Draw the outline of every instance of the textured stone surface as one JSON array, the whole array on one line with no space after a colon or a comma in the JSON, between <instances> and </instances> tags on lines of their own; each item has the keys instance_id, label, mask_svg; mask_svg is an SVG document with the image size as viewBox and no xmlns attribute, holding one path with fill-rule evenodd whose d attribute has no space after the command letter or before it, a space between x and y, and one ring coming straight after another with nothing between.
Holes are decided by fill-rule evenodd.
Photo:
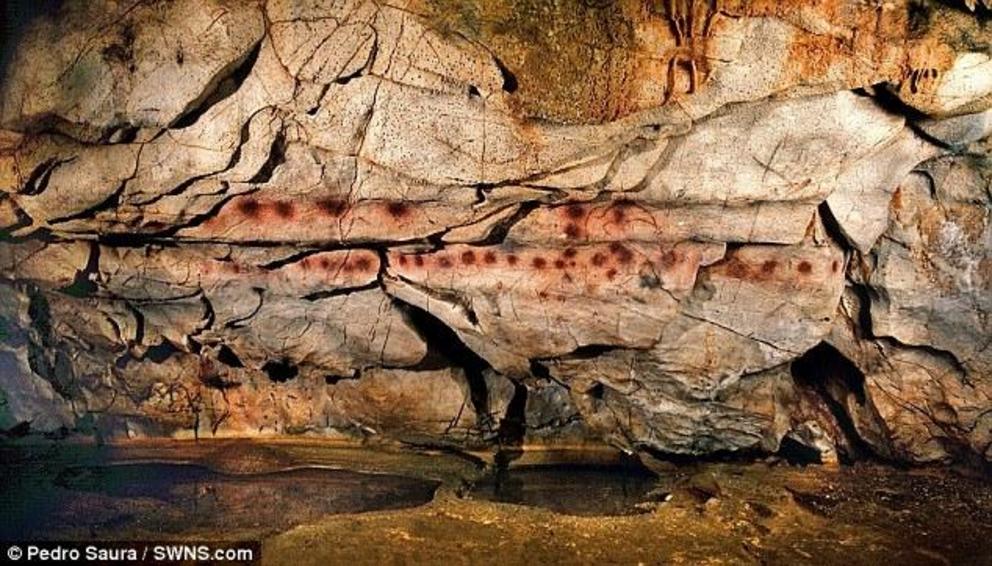
<instances>
[{"instance_id":1,"label":"textured stone surface","mask_svg":"<svg viewBox=\"0 0 992 566\"><path fill-rule=\"evenodd\" d=\"M13 44L0 88L0 357L0 428L175 436L338 435L477 448L605 442L650 456L774 453L799 443L827 461L871 457L910 462L992 461L992 235L989 143L992 91L990 12L977 2L554 1L239 1L122 3L77 1L30 21Z\"/></svg>"}]
</instances>

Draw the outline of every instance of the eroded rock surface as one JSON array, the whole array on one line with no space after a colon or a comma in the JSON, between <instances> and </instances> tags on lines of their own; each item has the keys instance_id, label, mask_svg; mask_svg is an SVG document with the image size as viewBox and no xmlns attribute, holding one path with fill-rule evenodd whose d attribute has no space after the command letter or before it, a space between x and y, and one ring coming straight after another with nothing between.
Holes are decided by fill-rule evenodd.
<instances>
[{"instance_id":1,"label":"eroded rock surface","mask_svg":"<svg viewBox=\"0 0 992 566\"><path fill-rule=\"evenodd\" d=\"M992 172L988 137L992 130L992 32L987 7L970 2L556 1L217 1L126 4L75 1L31 21L10 50L0 90L0 339L0 428L138 435L248 436L311 433L473 447L601 442L653 456L773 453L800 444L826 461L871 457L909 462L992 461Z\"/></svg>"}]
</instances>

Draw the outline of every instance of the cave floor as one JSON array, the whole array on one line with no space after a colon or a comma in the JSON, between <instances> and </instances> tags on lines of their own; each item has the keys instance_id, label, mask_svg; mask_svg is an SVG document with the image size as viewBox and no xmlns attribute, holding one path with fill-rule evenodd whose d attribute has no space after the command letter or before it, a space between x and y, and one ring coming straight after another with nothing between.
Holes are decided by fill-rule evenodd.
<instances>
[{"instance_id":1,"label":"cave floor","mask_svg":"<svg viewBox=\"0 0 992 566\"><path fill-rule=\"evenodd\" d=\"M583 564L587 563L794 564L992 564L992 483L986 478L945 469L901 470L866 463L851 467L795 466L780 462L674 464L656 478L607 451L526 452L504 472L495 475L488 455L360 446L320 441L216 441L132 442L112 446L48 441L0 445L2 538L106 540L262 540L262 564Z\"/></svg>"}]
</instances>

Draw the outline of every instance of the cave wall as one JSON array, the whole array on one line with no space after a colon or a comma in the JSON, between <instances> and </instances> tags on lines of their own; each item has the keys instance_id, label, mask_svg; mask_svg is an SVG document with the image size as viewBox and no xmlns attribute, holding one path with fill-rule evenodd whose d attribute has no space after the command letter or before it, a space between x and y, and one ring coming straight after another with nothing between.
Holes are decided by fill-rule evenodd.
<instances>
[{"instance_id":1,"label":"cave wall","mask_svg":"<svg viewBox=\"0 0 992 566\"><path fill-rule=\"evenodd\" d=\"M0 93L0 424L6 431L76 432L104 437L314 435L476 448L496 445L571 446L602 442L657 457L775 453L785 441L815 449L823 460L870 458L916 463L992 460L992 141L992 14L976 2L537 0L338 0L192 0L123 2L70 0L30 21L9 46Z\"/></svg>"}]
</instances>

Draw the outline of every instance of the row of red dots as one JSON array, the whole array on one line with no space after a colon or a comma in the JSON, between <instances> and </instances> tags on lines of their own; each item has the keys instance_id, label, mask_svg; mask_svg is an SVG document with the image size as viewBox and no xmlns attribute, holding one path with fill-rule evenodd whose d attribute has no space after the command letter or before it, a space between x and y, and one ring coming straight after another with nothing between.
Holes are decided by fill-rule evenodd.
<instances>
[{"instance_id":1,"label":"row of red dots","mask_svg":"<svg viewBox=\"0 0 992 566\"><path fill-rule=\"evenodd\" d=\"M291 201L283 200L264 202L252 197L242 198L238 203L237 209L242 215L248 218L257 218L267 209L272 210L278 217L288 220L293 219L297 213L297 204ZM344 200L331 198L316 201L315 206L322 213L329 216L341 216L350 209L350 205ZM398 219L406 217L411 213L411 205L401 201L390 201L382 205L386 212L392 217Z\"/></svg>"}]
</instances>

